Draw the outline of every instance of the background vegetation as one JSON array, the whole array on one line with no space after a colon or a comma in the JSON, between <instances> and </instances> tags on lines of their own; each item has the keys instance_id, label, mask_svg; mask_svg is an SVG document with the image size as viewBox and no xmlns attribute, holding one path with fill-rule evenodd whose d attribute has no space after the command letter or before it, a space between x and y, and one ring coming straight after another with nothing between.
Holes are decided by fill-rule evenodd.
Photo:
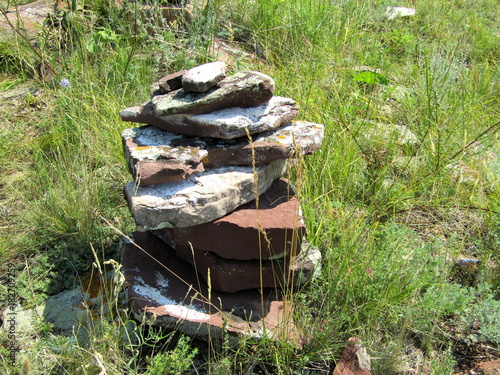
<instances>
[{"instance_id":1,"label":"background vegetation","mask_svg":"<svg viewBox=\"0 0 500 375\"><path fill-rule=\"evenodd\" d=\"M117 251L119 237L110 225L126 233L135 228L121 193L129 178L122 155L120 134L129 124L120 122L118 111L148 99L151 82L165 74L215 60L211 44L218 39L251 53L251 57L233 60L230 70L256 69L276 79L277 94L294 98L301 107L301 119L325 124L326 136L321 150L304 160L295 177L308 227L308 240L321 249L324 261L320 277L294 293L297 326L304 331L305 345L300 349L286 342L243 340L237 347L222 343L200 344L177 333L154 330L125 316L111 314L95 321L84 341L77 335L57 335L50 326L41 322L25 360L11 367L6 360L0 363L2 373L114 374L129 373L190 373L293 374L331 373L347 338L360 336L372 357L373 374L450 374L489 358L499 358L500 337L500 190L499 186L500 52L500 8L495 0L402 1L314 0L209 0L194 10L190 20L162 21L153 3L152 17L143 17L138 3L124 1L120 7L107 0L71 1L48 18L34 40L27 40L21 26L12 25L20 32L0 40L0 91L29 87L29 95L1 106L0 149L0 258L16 264L19 299L25 309L36 306L48 296L73 286L95 261L93 248L101 261L120 258ZM387 6L413 6L417 11L414 17L387 19ZM0 356L8 357L8 339L3 335ZM2 15L16 3L1 4Z\"/></svg>"}]
</instances>

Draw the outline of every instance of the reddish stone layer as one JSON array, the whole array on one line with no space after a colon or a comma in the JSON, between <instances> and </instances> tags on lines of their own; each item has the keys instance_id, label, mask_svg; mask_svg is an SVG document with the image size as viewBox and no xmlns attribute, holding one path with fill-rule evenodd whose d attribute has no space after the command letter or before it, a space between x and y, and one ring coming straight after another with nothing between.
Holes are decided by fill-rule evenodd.
<instances>
[{"instance_id":1,"label":"reddish stone layer","mask_svg":"<svg viewBox=\"0 0 500 375\"><path fill-rule=\"evenodd\" d=\"M187 227L162 229L154 232L171 246L175 248L190 250L191 246L197 251L209 251L223 258L240 260L261 259L268 259L272 257L282 257L285 253L296 254L306 230L303 220L299 213L300 208L298 200L285 179L277 179L266 192L260 195L258 210L255 200L241 206L224 217L208 223Z\"/></svg>"},{"instance_id":2,"label":"reddish stone layer","mask_svg":"<svg viewBox=\"0 0 500 375\"><path fill-rule=\"evenodd\" d=\"M123 250L123 271L128 289L128 295L133 313L141 322L145 314L150 324L170 328L174 328L182 332L202 339L221 338L225 332L235 336L263 337L287 339L296 344L301 345L300 336L294 327L291 303L284 301L277 290L264 290L262 295L260 290L249 290L237 293L224 293L212 290L210 293L205 281L199 279L191 266L175 256L175 252L167 245L149 232L135 232L132 236L135 243L125 243Z\"/></svg>"}]
</instances>

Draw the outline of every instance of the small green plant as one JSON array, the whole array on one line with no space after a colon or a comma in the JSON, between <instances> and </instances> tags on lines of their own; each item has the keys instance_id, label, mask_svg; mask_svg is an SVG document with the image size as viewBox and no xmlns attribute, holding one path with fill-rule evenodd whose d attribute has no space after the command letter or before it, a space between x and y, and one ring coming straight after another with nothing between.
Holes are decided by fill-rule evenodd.
<instances>
[{"instance_id":1,"label":"small green plant","mask_svg":"<svg viewBox=\"0 0 500 375\"><path fill-rule=\"evenodd\" d=\"M114 31L107 28L101 27L92 33L86 43L86 48L89 53L94 54L100 54L104 48L108 48L112 46L118 39L118 35Z\"/></svg>"},{"instance_id":2,"label":"small green plant","mask_svg":"<svg viewBox=\"0 0 500 375\"><path fill-rule=\"evenodd\" d=\"M469 330L468 338L474 342L484 342L495 345L500 345L500 301L495 299L491 294L484 299L472 308L472 313L464 318L469 322L468 332Z\"/></svg>"},{"instance_id":3,"label":"small green plant","mask_svg":"<svg viewBox=\"0 0 500 375\"><path fill-rule=\"evenodd\" d=\"M198 354L198 348L192 348L189 344L189 339L185 336L181 336L177 342L176 346L174 349L167 352L157 354L151 358L150 362L147 367L147 375L163 375L178 374L182 373L191 367L193 362L193 358Z\"/></svg>"},{"instance_id":4,"label":"small green plant","mask_svg":"<svg viewBox=\"0 0 500 375\"><path fill-rule=\"evenodd\" d=\"M361 82L369 84L378 84L387 85L391 82L390 81L386 76L380 73L372 71L366 71L359 73L353 77L353 81Z\"/></svg>"}]
</instances>

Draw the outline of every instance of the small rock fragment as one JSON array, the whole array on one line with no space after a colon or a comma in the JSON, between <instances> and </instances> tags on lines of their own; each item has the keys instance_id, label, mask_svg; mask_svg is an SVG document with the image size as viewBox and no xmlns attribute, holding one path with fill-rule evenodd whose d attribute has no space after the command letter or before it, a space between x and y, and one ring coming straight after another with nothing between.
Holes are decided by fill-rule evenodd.
<instances>
[{"instance_id":1,"label":"small rock fragment","mask_svg":"<svg viewBox=\"0 0 500 375\"><path fill-rule=\"evenodd\" d=\"M413 16L416 14L416 10L413 8L402 7L398 7L388 6L386 10L386 16L390 19L394 19L400 17L406 17Z\"/></svg>"},{"instance_id":2,"label":"small rock fragment","mask_svg":"<svg viewBox=\"0 0 500 375\"><path fill-rule=\"evenodd\" d=\"M176 72L163 77L157 82L158 90L154 93L157 95L168 93L168 92L182 88L182 79L183 75L188 71L182 70L177 72Z\"/></svg>"},{"instance_id":3,"label":"small rock fragment","mask_svg":"<svg viewBox=\"0 0 500 375\"><path fill-rule=\"evenodd\" d=\"M500 359L496 359L491 361L479 363L476 367L477 371L479 371L478 374L489 375L500 375Z\"/></svg>"},{"instance_id":4,"label":"small rock fragment","mask_svg":"<svg viewBox=\"0 0 500 375\"><path fill-rule=\"evenodd\" d=\"M226 77L226 63L218 61L201 65L188 70L182 77L182 86L185 91L202 93L206 91L217 84Z\"/></svg>"},{"instance_id":5,"label":"small rock fragment","mask_svg":"<svg viewBox=\"0 0 500 375\"><path fill-rule=\"evenodd\" d=\"M334 370L332 375L371 375L371 360L364 345L362 344L360 339L356 337L350 337L341 355L341 357Z\"/></svg>"}]
</instances>

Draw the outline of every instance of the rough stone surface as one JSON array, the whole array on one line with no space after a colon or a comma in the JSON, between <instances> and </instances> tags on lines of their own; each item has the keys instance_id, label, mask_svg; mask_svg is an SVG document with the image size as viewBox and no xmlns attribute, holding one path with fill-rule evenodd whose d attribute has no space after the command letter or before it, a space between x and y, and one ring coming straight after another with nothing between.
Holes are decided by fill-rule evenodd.
<instances>
[{"instance_id":1,"label":"rough stone surface","mask_svg":"<svg viewBox=\"0 0 500 375\"><path fill-rule=\"evenodd\" d=\"M315 152L320 147L323 137L323 125L316 124L299 121L279 128L274 132L259 133L250 145L248 137L229 140L184 136L150 126L123 130L122 137L125 159L134 178L140 186L145 186L183 180L194 173L203 171L207 168L212 168L231 165L252 165L254 161L256 165L267 164L275 160L289 158L298 152L302 154L309 154Z\"/></svg>"},{"instance_id":2,"label":"rough stone surface","mask_svg":"<svg viewBox=\"0 0 500 375\"><path fill-rule=\"evenodd\" d=\"M29 40L33 40L41 28L48 15L54 14L54 0L39 0L27 4L16 6L11 6L10 9L6 9L6 15L9 22L3 18L3 15L0 19L0 40L8 40L13 37L15 33L10 26L8 22L14 25L22 24L21 29L25 34ZM13 5L13 3L4 2L5 8L7 4Z\"/></svg>"},{"instance_id":3,"label":"rough stone surface","mask_svg":"<svg viewBox=\"0 0 500 375\"><path fill-rule=\"evenodd\" d=\"M281 258L269 260L242 260L226 259L209 252L192 251L188 248L178 247L176 253L179 258L191 264L207 283L211 285L212 290L231 293L238 292L243 290L263 288L278 288L287 291L291 286L305 283L314 275L314 271L318 265L316 255L308 258L309 253L305 252L293 257L286 256Z\"/></svg>"},{"instance_id":4,"label":"rough stone surface","mask_svg":"<svg viewBox=\"0 0 500 375\"><path fill-rule=\"evenodd\" d=\"M122 139L125 157L128 167L134 178L140 186L146 186L178 181L188 178L191 174L205 170L202 159L207 157L208 152L191 142L192 146L188 145L188 140L177 134L160 130L152 126L147 126L143 127L123 130Z\"/></svg>"},{"instance_id":5,"label":"rough stone surface","mask_svg":"<svg viewBox=\"0 0 500 375\"><path fill-rule=\"evenodd\" d=\"M306 283L306 282L319 276L321 271L321 267L322 255L319 249L306 242L302 242L301 251L298 256L292 258L290 265L290 269L294 276L294 280L295 285L301 285Z\"/></svg>"},{"instance_id":6,"label":"rough stone surface","mask_svg":"<svg viewBox=\"0 0 500 375\"><path fill-rule=\"evenodd\" d=\"M324 135L324 125L314 123L305 121L297 121L289 124L278 129L274 132L269 132L257 138L259 140L264 140L268 142L286 145L290 152L290 156L294 156L297 152L304 155L308 155L317 151L321 146Z\"/></svg>"},{"instance_id":7,"label":"rough stone surface","mask_svg":"<svg viewBox=\"0 0 500 375\"><path fill-rule=\"evenodd\" d=\"M174 90L181 89L182 87L182 79L183 75L188 71L186 70L183 70L170 74L159 79L155 86L157 86L156 90L152 95L159 95L167 93Z\"/></svg>"},{"instance_id":8,"label":"rough stone surface","mask_svg":"<svg viewBox=\"0 0 500 375\"><path fill-rule=\"evenodd\" d=\"M291 188L283 178L275 181L267 191L259 196L259 205L257 210L255 200L243 205L221 218L211 222L194 226L181 228L168 228L157 231L156 234L177 251L182 250L191 255L191 247L197 252L204 252L208 251L227 259L241 260L279 258L287 254L296 254L301 245L302 238L306 229L300 214L300 205Z\"/></svg>"},{"instance_id":9,"label":"rough stone surface","mask_svg":"<svg viewBox=\"0 0 500 375\"><path fill-rule=\"evenodd\" d=\"M133 314L142 322L145 315L150 324L175 329L186 334L203 339L221 338L225 332L233 336L243 336L283 338L300 345L301 338L294 326L292 315L293 311L291 303L282 299L277 290L264 290L262 297L259 290L250 290L237 293L226 293L210 290L205 282L199 279L191 266L175 256L174 250L149 232L135 232L132 236L134 243L126 243L123 250L123 272L128 286L128 295Z\"/></svg>"},{"instance_id":10,"label":"rough stone surface","mask_svg":"<svg viewBox=\"0 0 500 375\"><path fill-rule=\"evenodd\" d=\"M222 217L236 208L254 199L254 190L260 195L268 189L274 180L284 175L287 168L287 160L277 160L265 165L256 167L257 186L255 186L255 177L252 167L223 167L211 169L204 172L191 175L188 179L179 182L143 187L137 186L133 181L126 185L124 191L132 214L137 224L145 229L160 229L170 227L187 227L212 221Z\"/></svg>"},{"instance_id":11,"label":"rough stone surface","mask_svg":"<svg viewBox=\"0 0 500 375\"><path fill-rule=\"evenodd\" d=\"M244 44L239 44L234 40L230 43L226 41L221 39L215 38L209 48L209 54L215 58L219 61L225 62L229 66L235 67L243 61L250 62L258 57L247 52Z\"/></svg>"},{"instance_id":12,"label":"rough stone surface","mask_svg":"<svg viewBox=\"0 0 500 375\"><path fill-rule=\"evenodd\" d=\"M280 127L274 131L259 133L252 137L252 144L250 144L247 137L236 139L232 142L222 142L213 147L207 148L209 154L203 161L205 168L216 167L226 165L252 165L254 158L256 165L265 164L273 160L294 157L299 153L303 155L311 154L315 152L320 148L324 135L324 125L301 121L296 121Z\"/></svg>"},{"instance_id":13,"label":"rough stone surface","mask_svg":"<svg viewBox=\"0 0 500 375\"><path fill-rule=\"evenodd\" d=\"M239 72L220 81L218 85L203 93L196 93L188 92L182 89L173 91L163 95L154 96L151 101L155 112L159 115L184 114L182 113L197 114L208 113L222 109L236 107L253 107L265 103L270 100L273 95L275 87L274 79L260 72L248 71L250 72Z\"/></svg>"},{"instance_id":14,"label":"rough stone surface","mask_svg":"<svg viewBox=\"0 0 500 375\"><path fill-rule=\"evenodd\" d=\"M485 375L500 375L500 358L495 360L481 363L476 366L479 372L478 373Z\"/></svg>"},{"instance_id":15,"label":"rough stone surface","mask_svg":"<svg viewBox=\"0 0 500 375\"><path fill-rule=\"evenodd\" d=\"M201 65L188 70L182 77L182 86L185 91L203 93L220 82L226 77L226 63L218 61Z\"/></svg>"},{"instance_id":16,"label":"rough stone surface","mask_svg":"<svg viewBox=\"0 0 500 375\"><path fill-rule=\"evenodd\" d=\"M371 375L371 359L360 339L356 337L350 337L342 353L339 361L332 374L333 375Z\"/></svg>"},{"instance_id":17,"label":"rough stone surface","mask_svg":"<svg viewBox=\"0 0 500 375\"><path fill-rule=\"evenodd\" d=\"M184 114L160 116L155 113L150 101L141 106L129 107L120 112L121 120L142 123L153 125L171 132L192 136L232 139L247 136L247 131L251 134L270 131L290 122L297 116L299 111L295 102L291 98L273 97L266 103L253 107L245 108L237 107L219 110L206 114Z\"/></svg>"}]
</instances>

